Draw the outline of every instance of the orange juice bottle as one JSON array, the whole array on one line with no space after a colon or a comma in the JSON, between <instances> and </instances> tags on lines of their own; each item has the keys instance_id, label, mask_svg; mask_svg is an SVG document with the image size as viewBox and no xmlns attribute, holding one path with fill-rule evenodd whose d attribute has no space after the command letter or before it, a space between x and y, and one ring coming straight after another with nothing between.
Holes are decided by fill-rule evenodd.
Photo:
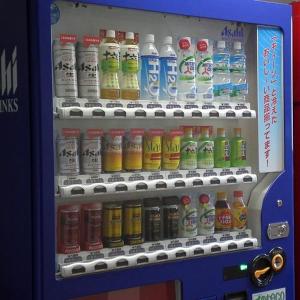
<instances>
[{"instance_id":1,"label":"orange juice bottle","mask_svg":"<svg viewBox=\"0 0 300 300\"><path fill-rule=\"evenodd\" d=\"M227 201L227 193L225 192L217 192L217 200L215 204L215 226L216 232L229 231L231 230L232 224L232 220L231 209L229 204Z\"/></svg>"},{"instance_id":2,"label":"orange juice bottle","mask_svg":"<svg viewBox=\"0 0 300 300\"><path fill-rule=\"evenodd\" d=\"M234 199L231 206L232 211L233 223L233 230L235 230L242 231L246 229L247 225L247 208L243 200L243 192L241 191L234 191Z\"/></svg>"}]
</instances>

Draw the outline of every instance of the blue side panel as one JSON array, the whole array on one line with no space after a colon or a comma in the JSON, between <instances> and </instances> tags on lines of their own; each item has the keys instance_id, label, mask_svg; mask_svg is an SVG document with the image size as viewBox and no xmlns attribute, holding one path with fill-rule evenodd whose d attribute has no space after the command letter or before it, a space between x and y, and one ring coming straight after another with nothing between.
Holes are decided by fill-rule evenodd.
<instances>
[{"instance_id":1,"label":"blue side panel","mask_svg":"<svg viewBox=\"0 0 300 300\"><path fill-rule=\"evenodd\" d=\"M27 1L9 0L11 1L0 1L0 26L1 30L0 49L0 134L1 138L0 157L1 206L0 229L1 244L0 248L1 266L0 299L32 299L32 228L31 169L31 158L30 145L31 141L30 128L30 113L29 80L27 10Z\"/></svg>"}]
</instances>

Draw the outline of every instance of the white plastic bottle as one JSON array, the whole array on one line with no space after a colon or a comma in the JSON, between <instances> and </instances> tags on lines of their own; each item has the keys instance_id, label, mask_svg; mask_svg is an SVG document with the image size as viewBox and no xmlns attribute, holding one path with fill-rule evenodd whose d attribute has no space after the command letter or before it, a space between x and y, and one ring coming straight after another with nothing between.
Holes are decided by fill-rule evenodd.
<instances>
[{"instance_id":1,"label":"white plastic bottle","mask_svg":"<svg viewBox=\"0 0 300 300\"><path fill-rule=\"evenodd\" d=\"M172 46L172 36L168 36L164 38L162 47L160 50L160 83L159 96L160 100L177 100L177 56L175 51Z\"/></svg>"},{"instance_id":2,"label":"white plastic bottle","mask_svg":"<svg viewBox=\"0 0 300 300\"><path fill-rule=\"evenodd\" d=\"M141 89L141 100L158 100L159 94L159 54L154 44L154 34L147 34L145 37L144 44L141 50L141 85L140 83Z\"/></svg>"},{"instance_id":3,"label":"white plastic bottle","mask_svg":"<svg viewBox=\"0 0 300 300\"><path fill-rule=\"evenodd\" d=\"M230 99L231 90L230 73L230 56L226 48L226 42L220 39L217 43L213 56L213 73L214 75L213 80L214 100L220 102L228 102Z\"/></svg>"},{"instance_id":4,"label":"white plastic bottle","mask_svg":"<svg viewBox=\"0 0 300 300\"><path fill-rule=\"evenodd\" d=\"M196 53L196 82L197 96L197 100L207 103L213 101L213 62L212 60L213 48L208 39L201 39L197 42Z\"/></svg>"},{"instance_id":5,"label":"white plastic bottle","mask_svg":"<svg viewBox=\"0 0 300 300\"><path fill-rule=\"evenodd\" d=\"M235 41L233 45L232 54L231 52L230 59L230 71L232 87L232 91L230 96L232 101L237 102L242 102L246 100L246 96L248 93L248 87L246 73L246 56L242 48L242 45L240 41Z\"/></svg>"},{"instance_id":6,"label":"white plastic bottle","mask_svg":"<svg viewBox=\"0 0 300 300\"><path fill-rule=\"evenodd\" d=\"M195 62L194 47L190 37L181 37L178 43L178 52L177 50L178 57L177 61L178 67L178 99L185 101L194 101L196 98L196 94L195 71Z\"/></svg>"},{"instance_id":7,"label":"white plastic bottle","mask_svg":"<svg viewBox=\"0 0 300 300\"><path fill-rule=\"evenodd\" d=\"M210 235L214 233L215 229L215 207L209 194L202 194L199 196L198 217L198 234L201 235Z\"/></svg>"},{"instance_id":8,"label":"white plastic bottle","mask_svg":"<svg viewBox=\"0 0 300 300\"><path fill-rule=\"evenodd\" d=\"M182 196L181 201L181 203L179 211L180 220L179 229L179 233L180 237L184 237L189 238L193 237L197 235L197 210L193 203L192 204L192 200L190 196Z\"/></svg>"}]
</instances>

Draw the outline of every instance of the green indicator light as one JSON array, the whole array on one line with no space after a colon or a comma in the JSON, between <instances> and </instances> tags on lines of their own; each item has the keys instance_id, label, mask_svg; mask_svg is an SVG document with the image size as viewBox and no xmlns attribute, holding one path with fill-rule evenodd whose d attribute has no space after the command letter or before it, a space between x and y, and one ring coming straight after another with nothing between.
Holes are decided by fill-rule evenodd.
<instances>
[{"instance_id":1,"label":"green indicator light","mask_svg":"<svg viewBox=\"0 0 300 300\"><path fill-rule=\"evenodd\" d=\"M240 270L243 271L247 270L248 269L248 265L246 264L241 264L240 266Z\"/></svg>"}]
</instances>

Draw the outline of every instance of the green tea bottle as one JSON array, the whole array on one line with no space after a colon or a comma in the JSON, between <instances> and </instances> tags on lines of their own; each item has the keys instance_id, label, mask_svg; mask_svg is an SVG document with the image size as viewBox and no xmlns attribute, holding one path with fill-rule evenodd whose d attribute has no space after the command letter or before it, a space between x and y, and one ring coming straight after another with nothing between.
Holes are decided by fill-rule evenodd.
<instances>
[{"instance_id":1,"label":"green tea bottle","mask_svg":"<svg viewBox=\"0 0 300 300\"><path fill-rule=\"evenodd\" d=\"M197 167L206 169L213 168L214 166L214 141L210 138L209 131L209 127L207 126L201 126L200 129L200 138L198 139L197 160Z\"/></svg>"},{"instance_id":2,"label":"green tea bottle","mask_svg":"<svg viewBox=\"0 0 300 300\"><path fill-rule=\"evenodd\" d=\"M217 128L217 137L215 138L214 145L214 163L216 168L229 168L230 166L230 145L229 140L226 136L226 132L224 128Z\"/></svg>"},{"instance_id":3,"label":"green tea bottle","mask_svg":"<svg viewBox=\"0 0 300 300\"><path fill-rule=\"evenodd\" d=\"M246 156L246 142L244 138L242 138L241 133L241 128L234 128L234 136L231 140L230 144L231 152L231 166L234 167L243 167L247 165Z\"/></svg>"},{"instance_id":4,"label":"green tea bottle","mask_svg":"<svg viewBox=\"0 0 300 300\"><path fill-rule=\"evenodd\" d=\"M180 156L180 168L186 170L192 170L197 168L197 143L195 139L193 137L193 127L191 126L183 126L184 137L181 139Z\"/></svg>"}]
</instances>

